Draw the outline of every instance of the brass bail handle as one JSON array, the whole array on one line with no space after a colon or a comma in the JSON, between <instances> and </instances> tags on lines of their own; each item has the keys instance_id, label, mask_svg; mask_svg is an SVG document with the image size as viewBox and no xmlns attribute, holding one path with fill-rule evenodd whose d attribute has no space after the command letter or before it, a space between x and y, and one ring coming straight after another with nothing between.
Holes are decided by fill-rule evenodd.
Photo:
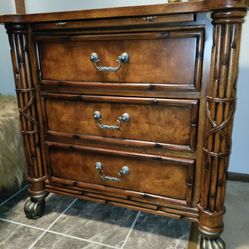
<instances>
[{"instance_id":1,"label":"brass bail handle","mask_svg":"<svg viewBox=\"0 0 249 249\"><path fill-rule=\"evenodd\" d=\"M127 52L123 52L118 58L116 61L118 62L118 66L114 67L108 66L99 65L100 63L100 59L97 53L95 52L94 52L90 55L90 59L92 63L94 63L95 66L97 70L99 70L101 72L116 72L121 68L123 64L127 63L129 60L129 56Z\"/></svg>"},{"instance_id":2,"label":"brass bail handle","mask_svg":"<svg viewBox=\"0 0 249 249\"><path fill-rule=\"evenodd\" d=\"M130 115L128 113L124 113L120 116L118 118L116 122L118 123L115 125L109 125L102 123L102 114L98 111L94 111L93 116L93 117L97 123L97 124L101 129L112 130L117 130L121 128L122 123L129 122L130 119Z\"/></svg>"},{"instance_id":3,"label":"brass bail handle","mask_svg":"<svg viewBox=\"0 0 249 249\"><path fill-rule=\"evenodd\" d=\"M122 179L119 178L129 174L130 171L128 166L123 166L120 170L118 174L121 177L116 177L108 176L104 175L103 169L103 165L102 162L96 162L95 167L96 169L99 173L100 178L105 181L109 180L110 181L118 182Z\"/></svg>"}]
</instances>

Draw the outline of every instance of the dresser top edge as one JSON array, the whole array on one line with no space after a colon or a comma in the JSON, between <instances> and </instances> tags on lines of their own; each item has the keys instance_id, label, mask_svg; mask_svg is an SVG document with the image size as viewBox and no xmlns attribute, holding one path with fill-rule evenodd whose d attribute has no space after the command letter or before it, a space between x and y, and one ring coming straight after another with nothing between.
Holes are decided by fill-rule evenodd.
<instances>
[{"instance_id":1,"label":"dresser top edge","mask_svg":"<svg viewBox=\"0 0 249 249\"><path fill-rule=\"evenodd\" d=\"M126 7L105 8L101 9L95 9L72 11L61 12L43 13L34 14L12 15L4 15L0 16L0 24L9 23L34 23L41 22L64 21L83 20L124 17L153 15L174 14L186 13L203 12L208 12L218 10L234 8L239 8L248 9L249 5L249 0L205 0L203 1L199 1L181 2L161 4L151 5L130 6Z\"/></svg>"}]
</instances>

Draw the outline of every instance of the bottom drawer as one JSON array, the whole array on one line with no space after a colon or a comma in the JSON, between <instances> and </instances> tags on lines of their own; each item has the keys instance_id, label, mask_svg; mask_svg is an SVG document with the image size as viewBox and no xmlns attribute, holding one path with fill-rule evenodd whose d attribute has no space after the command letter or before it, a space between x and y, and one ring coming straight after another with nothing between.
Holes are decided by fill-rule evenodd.
<instances>
[{"instance_id":1,"label":"bottom drawer","mask_svg":"<svg viewBox=\"0 0 249 249\"><path fill-rule=\"evenodd\" d=\"M112 150L56 143L48 142L48 152L50 164L48 170L49 176L53 177L69 179L102 185L145 193L177 199L185 200L190 204L192 197L192 191L194 168L194 160L141 154Z\"/></svg>"}]
</instances>

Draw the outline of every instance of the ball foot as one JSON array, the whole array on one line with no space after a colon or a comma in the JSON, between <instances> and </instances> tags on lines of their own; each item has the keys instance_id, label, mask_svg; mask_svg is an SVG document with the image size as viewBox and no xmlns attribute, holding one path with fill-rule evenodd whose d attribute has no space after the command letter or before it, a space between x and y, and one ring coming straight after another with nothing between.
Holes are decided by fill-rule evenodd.
<instances>
[{"instance_id":1,"label":"ball foot","mask_svg":"<svg viewBox=\"0 0 249 249\"><path fill-rule=\"evenodd\" d=\"M40 218L43 214L45 209L45 199L40 200L38 201L32 200L32 198L27 200L24 207L24 211L26 215L27 218L32 219L36 219Z\"/></svg>"}]
</instances>

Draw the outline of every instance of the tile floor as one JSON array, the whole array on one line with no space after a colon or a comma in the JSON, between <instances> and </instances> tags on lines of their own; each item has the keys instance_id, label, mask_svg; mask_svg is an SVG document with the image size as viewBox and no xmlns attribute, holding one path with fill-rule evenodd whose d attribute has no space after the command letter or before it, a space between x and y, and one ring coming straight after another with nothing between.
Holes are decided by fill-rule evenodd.
<instances>
[{"instance_id":1,"label":"tile floor","mask_svg":"<svg viewBox=\"0 0 249 249\"><path fill-rule=\"evenodd\" d=\"M249 183L237 182L228 182L228 185L226 197L226 213L224 219L225 229L223 235L222 233L222 238L226 241L226 245L227 245L226 249L249 249Z\"/></svg>"},{"instance_id":2,"label":"tile floor","mask_svg":"<svg viewBox=\"0 0 249 249\"><path fill-rule=\"evenodd\" d=\"M229 180L227 185L226 200L225 204L226 208L226 213L224 219L225 229L221 237L225 240L226 244L226 249L249 249L249 183L230 181ZM196 242L190 243L193 249L200 248L196 246ZM195 233L193 237L197 237ZM196 233L196 231L193 232Z\"/></svg>"},{"instance_id":3,"label":"tile floor","mask_svg":"<svg viewBox=\"0 0 249 249\"><path fill-rule=\"evenodd\" d=\"M190 229L190 223L186 221L180 221L133 211L130 210L72 198L54 195L49 195L46 202L46 210L44 216L37 220L30 220L25 217L23 210L24 203L27 198L27 187L23 187L21 190L10 195L0 195L0 249L67 249L137 249L185 249L189 248L194 249L198 248L195 241L188 244ZM226 202L225 230L222 236L226 240L227 249L249 249L249 183L233 182L228 182ZM196 233L193 237L197 238Z\"/></svg>"},{"instance_id":4,"label":"tile floor","mask_svg":"<svg viewBox=\"0 0 249 249\"><path fill-rule=\"evenodd\" d=\"M116 207L88 201L81 200L77 200L73 198L56 195L49 195L46 200L46 211L42 218L35 220L30 220L26 218L23 210L24 203L27 198L27 187L23 187L20 191L10 196L2 196L0 199L0 249L51 249L79 249L83 248L90 249L135 249L139 248L146 249L187 249L191 224L186 221L179 221L162 217L129 210L124 208Z\"/></svg>"}]
</instances>

